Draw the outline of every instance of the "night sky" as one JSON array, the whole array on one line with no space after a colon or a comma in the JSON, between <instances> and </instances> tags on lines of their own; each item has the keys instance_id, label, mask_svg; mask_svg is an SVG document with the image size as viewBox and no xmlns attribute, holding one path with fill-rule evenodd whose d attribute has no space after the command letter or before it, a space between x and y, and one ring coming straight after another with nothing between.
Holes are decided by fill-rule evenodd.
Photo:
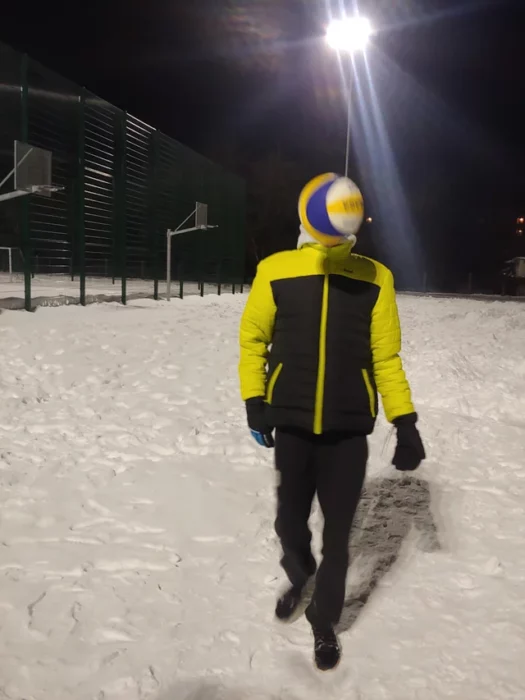
<instances>
[{"instance_id":1,"label":"night sky","mask_svg":"<svg viewBox=\"0 0 525 700\"><path fill-rule=\"evenodd\" d=\"M341 170L344 162L345 106L337 57L323 42L324 27L331 13L336 16L343 0L93 0L87 5L49 0L45 3L26 1L4 10L0 31L1 39L190 146L249 177L253 217L249 229L263 255L291 244L295 235L295 203L298 190L307 178L327 170ZM525 238L515 237L515 217L525 214L525 0L361 0L360 12L369 15L378 30L365 62L358 60L354 113L352 173L363 187L374 223L363 234L364 248L385 259L411 284L424 269L439 287L459 285L471 271L481 279L493 278L506 256L525 252ZM281 222L270 226L271 211ZM270 215L256 217L263 207Z\"/></svg>"}]
</instances>

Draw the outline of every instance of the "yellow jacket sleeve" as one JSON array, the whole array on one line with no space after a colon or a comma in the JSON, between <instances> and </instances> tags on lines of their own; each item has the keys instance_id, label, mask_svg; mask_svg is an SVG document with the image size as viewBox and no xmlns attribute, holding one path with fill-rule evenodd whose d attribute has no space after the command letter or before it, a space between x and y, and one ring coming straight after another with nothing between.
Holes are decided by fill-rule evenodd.
<instances>
[{"instance_id":1,"label":"yellow jacket sleeve","mask_svg":"<svg viewBox=\"0 0 525 700\"><path fill-rule=\"evenodd\" d=\"M276 311L276 307L270 282L265 275L263 265L260 265L253 283L241 321L240 334L240 358L239 371L242 401L252 398L265 396L266 390L268 349L272 341L272 337Z\"/></svg>"},{"instance_id":2,"label":"yellow jacket sleeve","mask_svg":"<svg viewBox=\"0 0 525 700\"><path fill-rule=\"evenodd\" d=\"M382 398L384 410L388 421L393 422L396 418L414 412L409 385L405 375L399 353L401 349L401 332L392 273L388 269L381 266L380 293L372 314L371 331L371 342L375 380L377 388Z\"/></svg>"}]
</instances>

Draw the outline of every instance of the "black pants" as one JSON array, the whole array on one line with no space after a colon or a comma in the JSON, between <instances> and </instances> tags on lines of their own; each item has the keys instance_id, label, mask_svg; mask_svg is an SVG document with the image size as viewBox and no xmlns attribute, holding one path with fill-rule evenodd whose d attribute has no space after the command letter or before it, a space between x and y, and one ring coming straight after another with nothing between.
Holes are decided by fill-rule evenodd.
<instances>
[{"instance_id":1,"label":"black pants","mask_svg":"<svg viewBox=\"0 0 525 700\"><path fill-rule=\"evenodd\" d=\"M300 431L278 430L276 434L275 458L279 477L276 531L283 549L282 566L293 586L303 587L316 570L316 563L311 551L311 533L308 525L313 499L316 493L324 516L323 545L323 558L317 574L314 595L305 615L311 624L321 628L336 624L339 620L344 604L346 579L349 562L349 535L365 477L368 449L366 436L331 434L319 436Z\"/></svg>"}]
</instances>

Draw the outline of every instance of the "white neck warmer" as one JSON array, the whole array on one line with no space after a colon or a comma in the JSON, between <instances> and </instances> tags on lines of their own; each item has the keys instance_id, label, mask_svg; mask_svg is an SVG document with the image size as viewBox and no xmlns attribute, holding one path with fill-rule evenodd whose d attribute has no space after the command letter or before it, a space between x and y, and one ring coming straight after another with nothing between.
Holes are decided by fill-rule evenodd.
<instances>
[{"instance_id":1,"label":"white neck warmer","mask_svg":"<svg viewBox=\"0 0 525 700\"><path fill-rule=\"evenodd\" d=\"M301 224L300 228L300 232L297 244L297 248L301 248L307 245L319 245L318 241L316 241L307 231ZM344 242L347 242L351 244L352 249L355 245L357 240L355 235L351 235L344 238Z\"/></svg>"}]
</instances>

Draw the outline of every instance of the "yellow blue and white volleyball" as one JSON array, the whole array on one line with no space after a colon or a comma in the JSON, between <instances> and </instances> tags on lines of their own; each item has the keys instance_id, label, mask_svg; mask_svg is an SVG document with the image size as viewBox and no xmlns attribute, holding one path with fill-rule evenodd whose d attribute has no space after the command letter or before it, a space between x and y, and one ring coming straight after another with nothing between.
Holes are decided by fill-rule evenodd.
<instances>
[{"instance_id":1,"label":"yellow blue and white volleyball","mask_svg":"<svg viewBox=\"0 0 525 700\"><path fill-rule=\"evenodd\" d=\"M341 244L345 239L356 235L364 219L364 204L362 195L358 187L351 179L332 173L328 173L319 176L310 181L301 192L299 199L299 214L301 225L313 238L323 245L330 247Z\"/></svg>"}]
</instances>

